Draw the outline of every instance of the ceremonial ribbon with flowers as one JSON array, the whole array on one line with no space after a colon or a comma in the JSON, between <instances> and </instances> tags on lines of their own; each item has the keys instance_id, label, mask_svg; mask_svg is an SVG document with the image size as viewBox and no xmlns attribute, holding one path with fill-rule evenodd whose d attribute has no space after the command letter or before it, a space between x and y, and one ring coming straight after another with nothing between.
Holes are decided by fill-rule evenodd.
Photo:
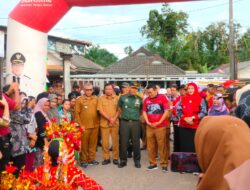
<instances>
[{"instance_id":1,"label":"ceremonial ribbon with flowers","mask_svg":"<svg viewBox=\"0 0 250 190\"><path fill-rule=\"evenodd\" d=\"M57 183L54 187L58 190L60 189L71 190L70 186L67 182L67 169L69 165L74 165L75 163L74 150L79 151L80 147L81 139L81 133L85 130L72 120L68 122L67 118L63 118L61 123L56 123L56 119L52 119L50 124L47 123L44 127L45 127L45 131L47 136L51 141L54 139L62 139L63 142L60 143L60 154L58 160L59 164L57 168L58 168L56 172ZM44 164L43 171L44 175L42 180L39 181L31 176L29 172L22 170L18 178L17 179L13 173L16 171L16 167L12 166L11 162L7 167L6 165L6 170L2 173L1 178L0 185L0 190L8 190L12 189L21 190L40 190L51 189L50 176L49 168L50 168L51 161L48 154L48 144L46 144L44 150Z\"/></svg>"}]
</instances>

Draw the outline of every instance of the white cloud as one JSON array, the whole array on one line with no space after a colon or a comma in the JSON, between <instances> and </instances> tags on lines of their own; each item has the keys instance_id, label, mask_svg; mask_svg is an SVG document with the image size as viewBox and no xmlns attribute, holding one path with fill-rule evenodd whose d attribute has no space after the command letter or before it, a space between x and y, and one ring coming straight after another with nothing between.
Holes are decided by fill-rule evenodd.
<instances>
[{"instance_id":1,"label":"white cloud","mask_svg":"<svg viewBox=\"0 0 250 190\"><path fill-rule=\"evenodd\" d=\"M134 44L130 44L128 43L126 44L101 44L100 47L106 49L110 52L114 54L120 59L121 59L127 56L128 55L124 52L124 48L130 46L132 47L133 51L135 51L141 47L143 45L140 43Z\"/></svg>"},{"instance_id":2,"label":"white cloud","mask_svg":"<svg viewBox=\"0 0 250 190\"><path fill-rule=\"evenodd\" d=\"M127 56L124 51L124 48L128 45L120 44L102 44L104 45L100 45L100 47L106 49L110 52L111 52L116 55L119 59L121 59Z\"/></svg>"},{"instance_id":3,"label":"white cloud","mask_svg":"<svg viewBox=\"0 0 250 190\"><path fill-rule=\"evenodd\" d=\"M207 25L201 22L197 21L192 21L188 23L190 23L189 29L191 30L189 31L195 31L204 29Z\"/></svg>"},{"instance_id":4,"label":"white cloud","mask_svg":"<svg viewBox=\"0 0 250 190\"><path fill-rule=\"evenodd\" d=\"M69 11L67 15L58 23L56 28L61 28L63 25L65 29L65 25L66 25L68 29L70 26L81 27L87 26L100 25L117 22L127 22L132 20L136 20L134 16L130 16L108 13L110 14L104 13L95 13L87 12L78 8L74 9L73 7L73 9Z\"/></svg>"},{"instance_id":5,"label":"white cloud","mask_svg":"<svg viewBox=\"0 0 250 190\"><path fill-rule=\"evenodd\" d=\"M53 36L65 38L69 38L69 36L65 33L62 31L55 31L53 30L48 33L48 34Z\"/></svg>"},{"instance_id":6,"label":"white cloud","mask_svg":"<svg viewBox=\"0 0 250 190\"><path fill-rule=\"evenodd\" d=\"M124 24L110 25L99 27L95 27L72 29L74 27L80 27L97 25L101 25L109 23L126 22L133 20L143 19L147 19L149 11L153 9L161 10L161 4L145 4L143 5L110 6L94 7L73 7L60 21L49 34L62 37L84 40L90 41L95 44L99 44L115 54L120 58L125 57L124 48L130 44L134 50L145 44L145 39L141 39L141 36L139 32L140 28L147 22L145 21ZM204 29L207 26L213 22L216 22L220 20L228 20L228 5L227 7L228 0L221 0L219 1L212 0L208 1L205 1L170 3L171 8L177 11L182 10L188 12L189 16L190 30ZM234 7L235 19L239 19L240 23L245 27L249 25L249 19L247 19L249 10L249 0L237 1L235 0ZM9 13L20 0L0 0L1 7L0 8L0 18L7 18ZM2 24L6 23L5 19L0 21ZM54 30L57 28L64 28L64 30ZM226 4L222 6L216 6L220 4ZM203 9L207 7L211 7L213 8ZM247 31L244 27L242 30Z\"/></svg>"}]
</instances>

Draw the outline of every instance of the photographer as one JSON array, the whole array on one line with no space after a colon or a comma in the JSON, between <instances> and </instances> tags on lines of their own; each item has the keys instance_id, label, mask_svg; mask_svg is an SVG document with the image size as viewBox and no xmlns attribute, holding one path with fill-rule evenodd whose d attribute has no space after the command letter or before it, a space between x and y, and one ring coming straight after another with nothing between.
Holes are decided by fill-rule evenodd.
<instances>
[{"instance_id":1,"label":"photographer","mask_svg":"<svg viewBox=\"0 0 250 190\"><path fill-rule=\"evenodd\" d=\"M5 170L5 165L7 165L10 160L10 155L11 157L10 150L11 150L10 141L11 138L9 124L10 120L9 119L9 112L13 110L21 108L20 107L20 101L15 101L19 99L18 83L13 83L10 85L6 86L3 88L3 92L1 92L0 109L0 119L1 117L0 126L0 172L4 170Z\"/></svg>"},{"instance_id":2,"label":"photographer","mask_svg":"<svg viewBox=\"0 0 250 190\"><path fill-rule=\"evenodd\" d=\"M0 102L0 106L3 107L3 113L1 118L0 119L0 126L3 127L8 127L9 125L9 107L8 102L7 102L5 97L1 94ZM1 91L0 93L2 93Z\"/></svg>"},{"instance_id":3,"label":"photographer","mask_svg":"<svg viewBox=\"0 0 250 190\"><path fill-rule=\"evenodd\" d=\"M2 108L3 106L3 113L1 117L0 118L0 126L3 127L7 127L5 128L9 127L9 107L7 102L4 96L1 94L0 105ZM3 158L3 155L5 151L5 140L4 136L0 135L0 162ZM2 169L2 163L1 161L1 166L0 166ZM3 92L0 92L0 94L1 93Z\"/></svg>"}]
</instances>

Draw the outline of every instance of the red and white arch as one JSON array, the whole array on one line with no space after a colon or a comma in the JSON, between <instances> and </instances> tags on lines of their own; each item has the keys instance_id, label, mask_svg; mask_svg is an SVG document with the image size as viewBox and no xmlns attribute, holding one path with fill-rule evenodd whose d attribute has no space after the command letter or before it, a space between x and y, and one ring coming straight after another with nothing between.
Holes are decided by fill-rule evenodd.
<instances>
[{"instance_id":1,"label":"red and white arch","mask_svg":"<svg viewBox=\"0 0 250 190\"><path fill-rule=\"evenodd\" d=\"M129 4L157 3L160 2L186 2L192 0L21 0L19 3L9 15L8 28L7 51L7 73L11 73L10 57L17 52L21 52L26 58L24 71L31 79L30 88L33 95L35 95L44 90L46 81L46 69L47 45L47 33L73 6L79 6L83 7L92 6L118 5ZM11 79L9 76L8 80L10 83Z\"/></svg>"}]
</instances>

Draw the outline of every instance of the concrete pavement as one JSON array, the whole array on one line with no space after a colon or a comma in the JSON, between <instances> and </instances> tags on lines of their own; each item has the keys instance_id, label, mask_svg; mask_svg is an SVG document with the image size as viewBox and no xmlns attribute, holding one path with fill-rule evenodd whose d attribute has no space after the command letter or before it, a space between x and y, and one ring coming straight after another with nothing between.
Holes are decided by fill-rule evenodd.
<instances>
[{"instance_id":1,"label":"concrete pavement","mask_svg":"<svg viewBox=\"0 0 250 190\"><path fill-rule=\"evenodd\" d=\"M146 149L141 151L142 157L141 162L142 168L138 169L134 167L133 158L128 159L128 163L126 167L122 168L118 168L116 165L110 164L105 166L101 165L102 158L102 154L101 147L98 147L97 157L97 161L100 161L100 165L96 166L89 166L88 168L84 169L85 173L93 178L104 187L105 190L157 190L161 189L168 190L195 190L196 182L197 184L198 177L191 174L184 174L174 173L169 170L169 173L162 173L161 168L153 171L146 171L146 167L148 166L147 153Z\"/></svg>"}]
</instances>

